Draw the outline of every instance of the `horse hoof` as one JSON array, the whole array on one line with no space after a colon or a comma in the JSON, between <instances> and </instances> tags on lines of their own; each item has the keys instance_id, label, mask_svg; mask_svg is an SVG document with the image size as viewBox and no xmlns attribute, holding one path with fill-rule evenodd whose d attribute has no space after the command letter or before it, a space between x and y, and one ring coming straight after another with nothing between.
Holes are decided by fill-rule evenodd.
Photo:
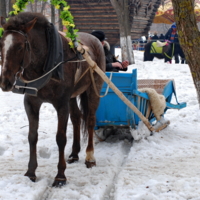
<instances>
[{"instance_id":1,"label":"horse hoof","mask_svg":"<svg viewBox=\"0 0 200 200\"><path fill-rule=\"evenodd\" d=\"M36 177L29 177L29 179L33 182L37 181L36 180Z\"/></svg>"},{"instance_id":2,"label":"horse hoof","mask_svg":"<svg viewBox=\"0 0 200 200\"><path fill-rule=\"evenodd\" d=\"M27 173L23 176L26 176L33 182L37 181L36 180L36 176L31 176L27 174L29 173Z\"/></svg>"},{"instance_id":3,"label":"horse hoof","mask_svg":"<svg viewBox=\"0 0 200 200\"><path fill-rule=\"evenodd\" d=\"M59 188L65 185L66 185L66 179L64 179L56 178L53 184L52 183L52 187L59 187Z\"/></svg>"},{"instance_id":4,"label":"horse hoof","mask_svg":"<svg viewBox=\"0 0 200 200\"><path fill-rule=\"evenodd\" d=\"M67 161L68 164L70 164L78 161L79 159L80 158L69 157Z\"/></svg>"},{"instance_id":5,"label":"horse hoof","mask_svg":"<svg viewBox=\"0 0 200 200\"><path fill-rule=\"evenodd\" d=\"M96 162L95 161L89 162L91 161L85 161L85 164L87 168L93 168L91 167L96 166Z\"/></svg>"}]
</instances>

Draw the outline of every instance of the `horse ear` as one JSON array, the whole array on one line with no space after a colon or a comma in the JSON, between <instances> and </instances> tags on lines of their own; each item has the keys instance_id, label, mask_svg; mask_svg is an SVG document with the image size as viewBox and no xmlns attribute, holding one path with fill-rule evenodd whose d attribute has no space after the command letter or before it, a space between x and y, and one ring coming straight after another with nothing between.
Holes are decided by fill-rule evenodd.
<instances>
[{"instance_id":1,"label":"horse ear","mask_svg":"<svg viewBox=\"0 0 200 200\"><path fill-rule=\"evenodd\" d=\"M6 23L6 22L5 18L1 16L0 19L0 25L3 27Z\"/></svg>"},{"instance_id":2,"label":"horse ear","mask_svg":"<svg viewBox=\"0 0 200 200\"><path fill-rule=\"evenodd\" d=\"M34 18L34 19L27 23L24 28L26 33L30 31L34 26L37 20L37 18Z\"/></svg>"}]
</instances>

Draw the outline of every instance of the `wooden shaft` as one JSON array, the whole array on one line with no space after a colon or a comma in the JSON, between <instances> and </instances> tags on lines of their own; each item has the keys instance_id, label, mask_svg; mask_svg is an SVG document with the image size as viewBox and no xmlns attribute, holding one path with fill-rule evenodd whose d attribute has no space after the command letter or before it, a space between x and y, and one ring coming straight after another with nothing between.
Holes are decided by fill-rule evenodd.
<instances>
[{"instance_id":1,"label":"wooden shaft","mask_svg":"<svg viewBox=\"0 0 200 200\"><path fill-rule=\"evenodd\" d=\"M97 65L91 58L87 52L87 51L84 50L80 44L79 44L77 48L77 50L81 53L88 63L92 68L94 70L98 73L101 77L109 86L119 97L126 105L134 111L147 127L150 131L154 131L154 129L152 125L150 123L146 117L144 117L142 113L127 99L124 95L111 81L105 74Z\"/></svg>"}]
</instances>

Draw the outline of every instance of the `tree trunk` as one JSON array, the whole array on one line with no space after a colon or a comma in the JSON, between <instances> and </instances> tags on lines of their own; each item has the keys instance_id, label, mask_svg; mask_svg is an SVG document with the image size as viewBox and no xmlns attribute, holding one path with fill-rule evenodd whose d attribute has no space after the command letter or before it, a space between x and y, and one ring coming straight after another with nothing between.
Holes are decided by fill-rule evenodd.
<instances>
[{"instance_id":1,"label":"tree trunk","mask_svg":"<svg viewBox=\"0 0 200 200\"><path fill-rule=\"evenodd\" d=\"M189 65L192 76L197 92L199 104L200 102L200 58L199 60L200 54L200 33L198 29L194 11L194 0L172 0L174 10L174 14L178 32L180 44L185 54L188 65Z\"/></svg>"},{"instance_id":2,"label":"tree trunk","mask_svg":"<svg viewBox=\"0 0 200 200\"><path fill-rule=\"evenodd\" d=\"M13 0L9 0L9 8L8 13L12 11L13 11L13 6L12 8L13 4L17 1Z\"/></svg>"},{"instance_id":3,"label":"tree trunk","mask_svg":"<svg viewBox=\"0 0 200 200\"><path fill-rule=\"evenodd\" d=\"M33 4L31 3L29 3L30 7L30 12L33 12Z\"/></svg>"},{"instance_id":4,"label":"tree trunk","mask_svg":"<svg viewBox=\"0 0 200 200\"><path fill-rule=\"evenodd\" d=\"M34 12L37 12L37 4L38 0L33 1L35 2L34 7Z\"/></svg>"},{"instance_id":5,"label":"tree trunk","mask_svg":"<svg viewBox=\"0 0 200 200\"><path fill-rule=\"evenodd\" d=\"M63 31L63 27L61 18L59 17L58 19L58 23L59 31ZM58 16L61 16L60 15L60 10L58 10Z\"/></svg>"},{"instance_id":6,"label":"tree trunk","mask_svg":"<svg viewBox=\"0 0 200 200\"><path fill-rule=\"evenodd\" d=\"M0 16L3 16L5 19L7 17L6 12L6 1L4 0L0 0Z\"/></svg>"},{"instance_id":7,"label":"tree trunk","mask_svg":"<svg viewBox=\"0 0 200 200\"><path fill-rule=\"evenodd\" d=\"M54 5L51 5L51 21L54 25L55 23L55 9Z\"/></svg>"},{"instance_id":8,"label":"tree trunk","mask_svg":"<svg viewBox=\"0 0 200 200\"><path fill-rule=\"evenodd\" d=\"M129 13L128 4L128 0L119 0L121 1L115 0L110 0L112 5L115 10L117 14L119 24L120 34L120 42L122 57L122 61L127 60L128 60L130 64L134 64L134 57L132 48L131 31L131 25L129 19Z\"/></svg>"},{"instance_id":9,"label":"tree trunk","mask_svg":"<svg viewBox=\"0 0 200 200\"><path fill-rule=\"evenodd\" d=\"M41 4L42 2L41 10L41 12L42 14L44 10L47 2L43 2L42 0Z\"/></svg>"}]
</instances>

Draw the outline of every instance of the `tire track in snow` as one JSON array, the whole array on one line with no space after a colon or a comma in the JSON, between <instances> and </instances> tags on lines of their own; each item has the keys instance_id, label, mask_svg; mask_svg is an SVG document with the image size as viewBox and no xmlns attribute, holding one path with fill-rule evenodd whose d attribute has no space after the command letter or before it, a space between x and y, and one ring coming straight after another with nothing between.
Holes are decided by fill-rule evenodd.
<instances>
[{"instance_id":1,"label":"tire track in snow","mask_svg":"<svg viewBox=\"0 0 200 200\"><path fill-rule=\"evenodd\" d=\"M114 200L115 186L116 181L117 183L118 176L126 162L126 160L130 151L131 147L132 147L132 143L126 140L122 142L124 143L124 144L120 150L121 151L124 153L124 156L122 160L121 159L121 163L118 167L118 170L114 177L111 185L109 185L104 195L103 200Z\"/></svg>"},{"instance_id":2,"label":"tire track in snow","mask_svg":"<svg viewBox=\"0 0 200 200\"><path fill-rule=\"evenodd\" d=\"M43 194L39 200L48 200L50 195L51 192L52 194L51 187L47 186L45 190L44 189Z\"/></svg>"},{"instance_id":3,"label":"tire track in snow","mask_svg":"<svg viewBox=\"0 0 200 200\"><path fill-rule=\"evenodd\" d=\"M29 191L34 192L34 196L30 196L30 199L35 200L52 200L56 198L60 200L65 199L72 199L72 190L76 192L79 198L76 199L84 199L86 193L92 186L94 184L94 189L97 185L99 191L103 191L99 195L98 199L111 200L114 198L113 195L115 191L115 183L118 178L118 175L126 161L126 157L128 156L132 143L124 141L119 141L119 139L110 138L110 142L100 142L96 145L95 150L95 156L97 160L97 166L93 169L89 169L85 168L84 162L85 158L85 151L83 147L80 153L80 161L77 163L68 166L66 171L67 181L68 179L67 185L62 188L55 188L51 187L51 183L52 184L57 171L57 161L54 156L47 159L38 159L38 167L36 172L37 178L35 183L29 181L27 177L24 177L25 172L27 171L28 157L21 158L21 160L5 158L1 158L0 163L0 176L3 177L1 181L12 185L14 188L19 182L22 188L27 187ZM110 171L106 172L108 164L110 167ZM64 198L59 192L67 194ZM76 177L81 177L78 173L78 170L83 177L79 179ZM92 193L90 193L88 197L92 198ZM10 182L10 177L12 177L13 182ZM17 194L23 194L19 190ZM105 175L101 174L104 173ZM103 186L108 185L105 187Z\"/></svg>"}]
</instances>

